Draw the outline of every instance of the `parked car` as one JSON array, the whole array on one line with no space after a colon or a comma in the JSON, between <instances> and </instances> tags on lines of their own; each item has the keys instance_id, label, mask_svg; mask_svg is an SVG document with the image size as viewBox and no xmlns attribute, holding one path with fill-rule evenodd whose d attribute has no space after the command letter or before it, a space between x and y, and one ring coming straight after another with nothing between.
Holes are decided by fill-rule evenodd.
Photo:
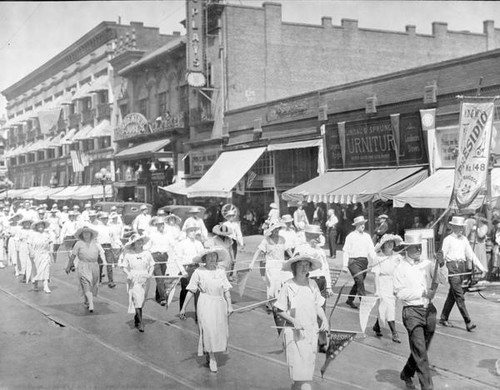
<instances>
[{"instance_id":1,"label":"parked car","mask_svg":"<svg viewBox=\"0 0 500 390\"><path fill-rule=\"evenodd\" d=\"M181 218L181 228L184 222L189 216L189 210L193 207L197 207L200 211L199 215L204 221L208 229L208 227L206 222L207 216L205 207L201 206L185 205L167 205L158 209L165 211L166 214L174 214Z\"/></svg>"},{"instance_id":2,"label":"parked car","mask_svg":"<svg viewBox=\"0 0 500 390\"><path fill-rule=\"evenodd\" d=\"M114 202L110 201L102 202L103 201L95 203L95 208L109 213L112 206L116 206L118 214L122 214L123 223L126 225L131 225L136 216L140 213L140 207L145 204L148 208L148 211L151 215L152 209L152 205L147 203L137 202Z\"/></svg>"}]
</instances>

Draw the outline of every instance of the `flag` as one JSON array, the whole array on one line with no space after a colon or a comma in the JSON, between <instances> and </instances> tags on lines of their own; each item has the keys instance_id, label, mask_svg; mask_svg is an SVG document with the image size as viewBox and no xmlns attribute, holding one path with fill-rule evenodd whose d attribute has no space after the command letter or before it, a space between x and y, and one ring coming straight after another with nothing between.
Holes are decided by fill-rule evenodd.
<instances>
[{"instance_id":1,"label":"flag","mask_svg":"<svg viewBox=\"0 0 500 390\"><path fill-rule=\"evenodd\" d=\"M77 151L71 150L70 153L72 163L73 171L76 172L82 172L84 171L84 167L80 160L79 153L78 155Z\"/></svg>"},{"instance_id":2,"label":"flag","mask_svg":"<svg viewBox=\"0 0 500 390\"><path fill-rule=\"evenodd\" d=\"M180 280L180 276L172 276L174 277L169 277L165 278L163 282L165 286L165 294L167 298L167 309L169 305L170 306L174 296L175 288Z\"/></svg>"},{"instance_id":3,"label":"flag","mask_svg":"<svg viewBox=\"0 0 500 390\"><path fill-rule=\"evenodd\" d=\"M40 130L42 134L49 134L53 128L57 125L62 109L61 107L57 107L59 108L42 110L38 111L38 117L40 126Z\"/></svg>"},{"instance_id":4,"label":"flag","mask_svg":"<svg viewBox=\"0 0 500 390\"><path fill-rule=\"evenodd\" d=\"M253 182L257 176L257 175L254 171L250 171L247 175L247 188L250 188Z\"/></svg>"},{"instance_id":5,"label":"flag","mask_svg":"<svg viewBox=\"0 0 500 390\"><path fill-rule=\"evenodd\" d=\"M355 332L339 331L330 331L328 338L328 346L326 352L326 358L324 363L320 370L322 378L330 362L334 360L341 352L341 351L347 347L354 338L356 334Z\"/></svg>"},{"instance_id":6,"label":"flag","mask_svg":"<svg viewBox=\"0 0 500 390\"><path fill-rule=\"evenodd\" d=\"M331 284L332 288L335 286L339 278L342 271L341 269L330 269Z\"/></svg>"},{"instance_id":7,"label":"flag","mask_svg":"<svg viewBox=\"0 0 500 390\"><path fill-rule=\"evenodd\" d=\"M489 163L491 138L494 110L494 100L484 102L484 99L475 99L471 98L466 102L462 101L460 109L459 134L459 147L456 165L453 189L450 204L460 210L468 207L480 193L486 192L486 181Z\"/></svg>"},{"instance_id":8,"label":"flag","mask_svg":"<svg viewBox=\"0 0 500 390\"><path fill-rule=\"evenodd\" d=\"M365 332L370 314L373 308L377 302L378 301L378 297L374 296L362 296L359 311L359 320L361 329L363 333Z\"/></svg>"},{"instance_id":9,"label":"flag","mask_svg":"<svg viewBox=\"0 0 500 390\"><path fill-rule=\"evenodd\" d=\"M88 154L87 154L82 151L78 151L80 159L81 162L84 167L86 167L90 165L89 157Z\"/></svg>"}]
</instances>

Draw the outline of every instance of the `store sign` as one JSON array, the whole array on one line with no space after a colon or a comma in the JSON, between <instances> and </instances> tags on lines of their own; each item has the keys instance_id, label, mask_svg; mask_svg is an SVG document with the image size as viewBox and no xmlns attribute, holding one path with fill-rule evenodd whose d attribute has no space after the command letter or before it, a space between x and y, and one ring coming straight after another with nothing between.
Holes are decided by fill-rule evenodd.
<instances>
[{"instance_id":1,"label":"store sign","mask_svg":"<svg viewBox=\"0 0 500 390\"><path fill-rule=\"evenodd\" d=\"M204 175L217 159L218 155L217 151L213 151L209 152L190 152L191 173L193 175Z\"/></svg>"},{"instance_id":2,"label":"store sign","mask_svg":"<svg viewBox=\"0 0 500 390\"><path fill-rule=\"evenodd\" d=\"M436 128L436 140L438 152L439 158L440 156L441 167L449 167L451 168L455 166L456 157L458 150L459 139L458 130L458 125L453 127L441 128Z\"/></svg>"},{"instance_id":3,"label":"store sign","mask_svg":"<svg viewBox=\"0 0 500 390\"><path fill-rule=\"evenodd\" d=\"M346 122L340 128L344 130L339 132L338 123L327 123L326 128L326 135L329 165L329 169L336 169L360 167L396 166L398 159L396 155L397 145L393 124L390 117L370 119L353 122ZM421 124L419 114L402 114L399 118L399 165L406 165L424 163L425 156L422 138Z\"/></svg>"},{"instance_id":4,"label":"store sign","mask_svg":"<svg viewBox=\"0 0 500 390\"><path fill-rule=\"evenodd\" d=\"M139 113L130 113L124 117L120 125L116 128L115 133L115 138L119 140L130 138L141 134L145 134L149 132L149 128L147 119L143 115Z\"/></svg>"},{"instance_id":5,"label":"store sign","mask_svg":"<svg viewBox=\"0 0 500 390\"><path fill-rule=\"evenodd\" d=\"M205 36L203 30L203 19L205 0L186 0L186 11L187 15L186 20L187 40L186 44L187 72L186 79L189 85L195 87L201 87L205 85L206 79L204 69L205 43Z\"/></svg>"}]
</instances>

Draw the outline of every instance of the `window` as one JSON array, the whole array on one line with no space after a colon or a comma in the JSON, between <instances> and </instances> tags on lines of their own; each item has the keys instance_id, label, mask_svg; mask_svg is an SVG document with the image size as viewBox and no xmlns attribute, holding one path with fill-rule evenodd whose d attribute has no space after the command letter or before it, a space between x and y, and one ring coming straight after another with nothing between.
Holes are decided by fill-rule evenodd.
<instances>
[{"instance_id":1,"label":"window","mask_svg":"<svg viewBox=\"0 0 500 390\"><path fill-rule=\"evenodd\" d=\"M147 99L140 99L138 103L138 112L142 114L143 115L147 118Z\"/></svg>"},{"instance_id":2,"label":"window","mask_svg":"<svg viewBox=\"0 0 500 390\"><path fill-rule=\"evenodd\" d=\"M273 154L268 152L264 152L262 156L259 159L254 165L251 170L255 172L256 174L261 175L273 174L274 173L273 164L274 163Z\"/></svg>"},{"instance_id":3,"label":"window","mask_svg":"<svg viewBox=\"0 0 500 390\"><path fill-rule=\"evenodd\" d=\"M110 147L111 145L111 137L109 136L105 136L107 137L99 137L99 149L105 149Z\"/></svg>"},{"instance_id":4,"label":"window","mask_svg":"<svg viewBox=\"0 0 500 390\"><path fill-rule=\"evenodd\" d=\"M91 98L84 98L86 99L82 99L82 112L86 112L91 110Z\"/></svg>"},{"instance_id":5,"label":"window","mask_svg":"<svg viewBox=\"0 0 500 390\"><path fill-rule=\"evenodd\" d=\"M120 108L121 116L124 117L128 114L128 104L122 104L121 106L120 104Z\"/></svg>"},{"instance_id":6,"label":"window","mask_svg":"<svg viewBox=\"0 0 500 390\"><path fill-rule=\"evenodd\" d=\"M276 179L278 184L297 184L305 182L309 180L317 175L317 170L318 148L305 148L301 149L294 149L279 151L277 151L275 156L276 166Z\"/></svg>"},{"instance_id":7,"label":"window","mask_svg":"<svg viewBox=\"0 0 500 390\"><path fill-rule=\"evenodd\" d=\"M191 173L190 160L190 156L188 155L183 158L184 166L184 174L186 175L190 175Z\"/></svg>"},{"instance_id":8,"label":"window","mask_svg":"<svg viewBox=\"0 0 500 390\"><path fill-rule=\"evenodd\" d=\"M163 117L164 117L166 112L168 111L167 102L167 93L165 92L158 94L158 114Z\"/></svg>"},{"instance_id":9,"label":"window","mask_svg":"<svg viewBox=\"0 0 500 390\"><path fill-rule=\"evenodd\" d=\"M109 102L108 97L108 91L104 90L102 90L98 92L98 104L104 104Z\"/></svg>"},{"instance_id":10,"label":"window","mask_svg":"<svg viewBox=\"0 0 500 390\"><path fill-rule=\"evenodd\" d=\"M54 159L55 157L55 150L53 149L48 149L47 152L47 159Z\"/></svg>"}]
</instances>

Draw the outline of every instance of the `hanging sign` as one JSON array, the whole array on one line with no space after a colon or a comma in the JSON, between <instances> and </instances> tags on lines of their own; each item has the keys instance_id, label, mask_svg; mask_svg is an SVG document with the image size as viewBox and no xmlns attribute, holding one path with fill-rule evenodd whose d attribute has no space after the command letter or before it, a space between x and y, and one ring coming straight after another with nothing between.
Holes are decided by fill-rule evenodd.
<instances>
[{"instance_id":1,"label":"hanging sign","mask_svg":"<svg viewBox=\"0 0 500 390\"><path fill-rule=\"evenodd\" d=\"M204 71L205 37L203 31L203 17L205 0L186 0L186 10L187 14L186 21L187 38L186 45L187 69L186 79L189 85L195 87L203 87L206 83L206 79Z\"/></svg>"},{"instance_id":2,"label":"hanging sign","mask_svg":"<svg viewBox=\"0 0 500 390\"><path fill-rule=\"evenodd\" d=\"M468 102L461 101L459 128L459 146L455 172L454 185L451 200L452 206L456 206L459 209L467 208L480 193L484 193L486 189L486 180L488 169L494 108L494 102L470 98Z\"/></svg>"}]
</instances>

